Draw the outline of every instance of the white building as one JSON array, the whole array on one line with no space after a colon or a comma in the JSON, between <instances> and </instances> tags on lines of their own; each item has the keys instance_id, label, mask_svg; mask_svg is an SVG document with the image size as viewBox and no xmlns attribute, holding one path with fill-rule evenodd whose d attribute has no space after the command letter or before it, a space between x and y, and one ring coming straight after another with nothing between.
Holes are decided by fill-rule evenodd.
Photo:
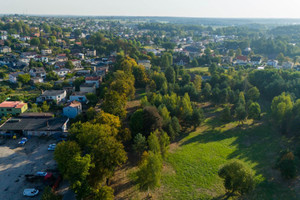
<instances>
[{"instance_id":1,"label":"white building","mask_svg":"<svg viewBox=\"0 0 300 200\"><path fill-rule=\"evenodd\" d=\"M39 103L46 101L54 101L58 103L59 103L66 100L66 95L67 95L65 90L47 90L41 94L37 99L36 101Z\"/></svg>"}]
</instances>

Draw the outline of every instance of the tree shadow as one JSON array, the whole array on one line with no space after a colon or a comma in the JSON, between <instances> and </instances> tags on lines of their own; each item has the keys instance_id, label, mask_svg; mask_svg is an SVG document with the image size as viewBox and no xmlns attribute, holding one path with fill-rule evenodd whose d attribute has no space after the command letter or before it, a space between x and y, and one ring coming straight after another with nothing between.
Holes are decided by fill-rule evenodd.
<instances>
[{"instance_id":1,"label":"tree shadow","mask_svg":"<svg viewBox=\"0 0 300 200\"><path fill-rule=\"evenodd\" d=\"M182 143L181 146L187 145L193 143L201 143L206 144L206 143L222 141L231 138L235 138L231 144L235 149L232 153L227 156L226 160L235 159L240 159L249 163L251 163L252 168L255 170L257 179L260 179L256 187L255 191L246 196L250 199L282 199L286 198L285 194L288 194L289 198L296 199L300 199L300 191L295 191L289 184L289 182L283 181L278 171L279 170L274 170L275 163L280 152L283 148L283 144L282 140L283 136L279 132L272 128L272 125L265 123L259 123L250 125L246 124L237 126L228 127L224 130L219 127L220 123L217 118L210 118L206 124L208 127L203 133L195 135ZM282 198L275 196L272 194L275 190L277 195L281 193ZM223 195L215 199L225 199Z\"/></svg>"}]
</instances>

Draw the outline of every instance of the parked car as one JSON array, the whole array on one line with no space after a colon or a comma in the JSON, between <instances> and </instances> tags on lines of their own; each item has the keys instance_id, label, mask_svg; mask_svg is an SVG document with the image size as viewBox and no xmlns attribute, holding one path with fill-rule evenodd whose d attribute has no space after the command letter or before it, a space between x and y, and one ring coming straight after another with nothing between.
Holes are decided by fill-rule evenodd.
<instances>
[{"instance_id":1,"label":"parked car","mask_svg":"<svg viewBox=\"0 0 300 200\"><path fill-rule=\"evenodd\" d=\"M54 151L56 147L56 144L50 144L48 147L48 151Z\"/></svg>"},{"instance_id":2,"label":"parked car","mask_svg":"<svg viewBox=\"0 0 300 200\"><path fill-rule=\"evenodd\" d=\"M24 145L28 140L25 136L24 138L22 138L20 142L17 144L21 145Z\"/></svg>"},{"instance_id":3,"label":"parked car","mask_svg":"<svg viewBox=\"0 0 300 200\"><path fill-rule=\"evenodd\" d=\"M31 189L24 189L23 194L25 196L31 197L36 196L39 192L40 191L34 188L29 188Z\"/></svg>"},{"instance_id":4,"label":"parked car","mask_svg":"<svg viewBox=\"0 0 300 200\"><path fill-rule=\"evenodd\" d=\"M36 176L38 176L45 177L47 174L47 172L36 172Z\"/></svg>"}]
</instances>

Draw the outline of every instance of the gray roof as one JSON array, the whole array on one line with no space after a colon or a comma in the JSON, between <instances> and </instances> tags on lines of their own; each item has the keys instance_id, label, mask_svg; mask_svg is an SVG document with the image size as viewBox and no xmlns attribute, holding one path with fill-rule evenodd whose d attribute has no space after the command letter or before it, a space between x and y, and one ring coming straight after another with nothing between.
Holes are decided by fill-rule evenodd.
<instances>
[{"instance_id":1,"label":"gray roof","mask_svg":"<svg viewBox=\"0 0 300 200\"><path fill-rule=\"evenodd\" d=\"M41 95L44 96L55 96L63 94L65 91L66 90L47 90Z\"/></svg>"},{"instance_id":2,"label":"gray roof","mask_svg":"<svg viewBox=\"0 0 300 200\"><path fill-rule=\"evenodd\" d=\"M0 131L62 131L62 126L67 122L68 118L64 117L56 118L50 118L30 117L15 117L10 119L0 127Z\"/></svg>"}]
</instances>

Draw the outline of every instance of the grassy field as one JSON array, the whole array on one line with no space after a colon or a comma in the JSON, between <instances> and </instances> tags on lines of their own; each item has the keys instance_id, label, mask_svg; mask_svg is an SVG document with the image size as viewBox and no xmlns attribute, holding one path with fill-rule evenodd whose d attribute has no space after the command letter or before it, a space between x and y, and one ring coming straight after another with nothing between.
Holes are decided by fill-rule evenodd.
<instances>
[{"instance_id":1,"label":"grassy field","mask_svg":"<svg viewBox=\"0 0 300 200\"><path fill-rule=\"evenodd\" d=\"M217 175L218 169L224 164L232 159L239 159L247 163L255 172L257 185L254 191L242 199L279 199L300 199L299 181L287 181L282 179L278 171L274 167L279 152L283 148L289 146L289 140L285 138L274 130L271 125L259 123L253 124L251 120L240 126L235 121L222 126L214 116L207 119L204 125L177 143L171 145L170 154L163 169L162 186L154 193L155 199L174 199L178 200L199 199L225 199L225 191L222 180Z\"/></svg>"},{"instance_id":2,"label":"grassy field","mask_svg":"<svg viewBox=\"0 0 300 200\"><path fill-rule=\"evenodd\" d=\"M192 68L188 68L187 70L189 70L191 72L197 72L195 71L200 72L208 72L208 67L196 67Z\"/></svg>"}]
</instances>

